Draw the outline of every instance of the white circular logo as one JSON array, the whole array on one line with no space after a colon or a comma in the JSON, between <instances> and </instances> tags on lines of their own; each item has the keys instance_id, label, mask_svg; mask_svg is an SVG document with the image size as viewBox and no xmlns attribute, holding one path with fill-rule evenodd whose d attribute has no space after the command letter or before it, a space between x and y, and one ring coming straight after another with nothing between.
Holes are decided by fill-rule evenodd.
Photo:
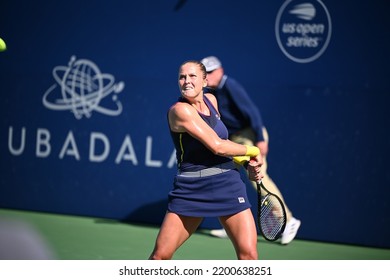
<instances>
[{"instance_id":1,"label":"white circular logo","mask_svg":"<svg viewBox=\"0 0 390 280\"><path fill-rule=\"evenodd\" d=\"M285 55L294 62L303 63L309 63L319 58L325 51L330 41L332 29L331 20L328 10L320 0L287 0L280 8L276 18L275 31L277 41L280 48Z\"/></svg>"}]
</instances>

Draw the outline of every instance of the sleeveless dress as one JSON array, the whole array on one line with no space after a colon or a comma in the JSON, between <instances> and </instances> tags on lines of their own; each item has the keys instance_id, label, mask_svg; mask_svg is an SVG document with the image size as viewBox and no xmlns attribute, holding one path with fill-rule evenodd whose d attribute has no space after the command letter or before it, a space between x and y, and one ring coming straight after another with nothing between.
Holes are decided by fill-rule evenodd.
<instances>
[{"instance_id":1,"label":"sleeveless dress","mask_svg":"<svg viewBox=\"0 0 390 280\"><path fill-rule=\"evenodd\" d=\"M174 178L173 188L168 195L168 211L176 213L184 216L199 217L216 217L230 215L240 212L251 207L247 196L245 183L241 179L240 172L235 168L225 172L214 175L203 177L189 177L180 175L181 172L193 171L197 171L215 166L221 164L232 163L232 158L220 156L214 154L209 150L199 141L191 136L187 133L179 133L170 131L172 139L176 149L178 173ZM218 113L208 98L204 95L204 100L210 111L210 116L199 114L206 123L217 133L220 138L224 139L228 139L228 132ZM178 102L188 102L183 98L179 98Z\"/></svg>"}]
</instances>

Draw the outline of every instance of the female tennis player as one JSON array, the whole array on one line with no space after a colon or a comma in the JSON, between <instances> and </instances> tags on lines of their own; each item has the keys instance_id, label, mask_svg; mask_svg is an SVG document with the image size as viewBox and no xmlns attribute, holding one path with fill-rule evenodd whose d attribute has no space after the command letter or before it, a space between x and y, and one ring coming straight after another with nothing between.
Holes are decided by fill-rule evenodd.
<instances>
[{"instance_id":1,"label":"female tennis player","mask_svg":"<svg viewBox=\"0 0 390 280\"><path fill-rule=\"evenodd\" d=\"M201 223L204 217L218 217L232 242L236 252L237 259L249 260L258 259L257 244L257 232L246 191L246 187L232 159L233 156L249 156L255 161L248 166L249 178L254 181L258 181L263 177L260 171L262 160L258 148L254 146L246 146L229 141L227 129L220 119L216 98L212 94L203 94L203 88L207 85L206 72L205 66L200 62L191 60L183 63L179 69L178 82L182 97L168 110L168 121L171 134L176 150L178 172L174 179L173 188L169 193L168 209L156 240L154 250L148 259L171 259L176 251L195 231Z\"/></svg>"}]
</instances>

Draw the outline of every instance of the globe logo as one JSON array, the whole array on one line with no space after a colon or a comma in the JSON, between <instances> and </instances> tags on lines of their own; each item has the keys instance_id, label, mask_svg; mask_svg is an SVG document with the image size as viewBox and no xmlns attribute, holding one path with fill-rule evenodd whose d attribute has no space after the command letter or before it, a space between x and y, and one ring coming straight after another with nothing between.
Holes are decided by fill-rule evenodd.
<instances>
[{"instance_id":1,"label":"globe logo","mask_svg":"<svg viewBox=\"0 0 390 280\"><path fill-rule=\"evenodd\" d=\"M43 103L46 108L53 110L68 110L72 112L76 119L80 119L84 116L90 118L93 111L95 111L110 116L118 116L122 111L122 105L118 99L117 95L124 89L124 82L114 83L115 79L112 75L102 73L95 63L89 60L83 59L76 60L76 56L72 56L68 66L56 66L53 70L53 76L57 83L51 86L45 93L43 97ZM112 93L112 103L110 107L103 107L100 103Z\"/></svg>"},{"instance_id":2,"label":"globe logo","mask_svg":"<svg viewBox=\"0 0 390 280\"><path fill-rule=\"evenodd\" d=\"M280 48L285 55L294 62L303 63L311 62L319 58L327 48L330 41L332 29L331 20L328 10L320 0L288 0L283 3L276 18L275 31L277 41Z\"/></svg>"}]
</instances>

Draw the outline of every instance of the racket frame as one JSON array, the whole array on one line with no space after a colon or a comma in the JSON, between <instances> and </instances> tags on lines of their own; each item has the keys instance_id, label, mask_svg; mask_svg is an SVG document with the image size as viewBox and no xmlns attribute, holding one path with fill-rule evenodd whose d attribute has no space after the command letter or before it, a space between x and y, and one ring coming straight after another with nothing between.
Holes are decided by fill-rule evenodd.
<instances>
[{"instance_id":1,"label":"racket frame","mask_svg":"<svg viewBox=\"0 0 390 280\"><path fill-rule=\"evenodd\" d=\"M263 237L267 240L272 242L276 241L280 238L284 231L286 226L287 220L287 216L285 206L283 202L279 196L271 192L266 188L262 182L263 181L258 181L260 182L256 182L257 186L258 203L257 216L257 223L260 231ZM261 224L261 209L266 197L268 197L269 196L273 196L277 199L280 204L282 210L283 218L283 223L280 229L273 239L271 238L266 235L263 231ZM261 189L263 189L267 194L264 196L261 195Z\"/></svg>"}]
</instances>

